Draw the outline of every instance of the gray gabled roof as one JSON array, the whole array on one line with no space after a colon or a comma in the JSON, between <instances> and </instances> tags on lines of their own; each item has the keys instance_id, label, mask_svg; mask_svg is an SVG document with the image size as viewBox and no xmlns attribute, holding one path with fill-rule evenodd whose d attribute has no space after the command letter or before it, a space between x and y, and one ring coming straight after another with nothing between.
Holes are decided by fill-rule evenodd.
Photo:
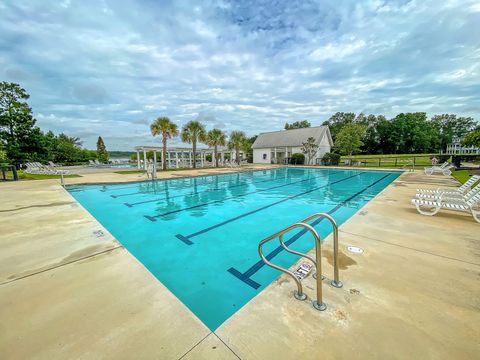
<instances>
[{"instance_id":1,"label":"gray gabled roof","mask_svg":"<svg viewBox=\"0 0 480 360\"><path fill-rule=\"evenodd\" d=\"M329 143L333 147L333 143L328 126L319 126L315 127L278 131L259 134L251 148L261 148L284 147L297 147L302 145L309 137L315 138L317 145L324 136L328 136Z\"/></svg>"}]
</instances>

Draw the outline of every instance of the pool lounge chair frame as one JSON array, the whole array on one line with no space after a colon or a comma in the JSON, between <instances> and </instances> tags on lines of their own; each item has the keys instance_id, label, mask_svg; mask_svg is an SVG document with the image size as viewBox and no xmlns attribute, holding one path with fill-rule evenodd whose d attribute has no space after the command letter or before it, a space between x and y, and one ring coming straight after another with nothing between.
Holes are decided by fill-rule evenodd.
<instances>
[{"instance_id":1,"label":"pool lounge chair frame","mask_svg":"<svg viewBox=\"0 0 480 360\"><path fill-rule=\"evenodd\" d=\"M442 195L448 197L461 197L467 194L472 190L480 185L480 175L474 175L469 178L465 183L456 189L452 188L423 189L417 189L417 197L422 198L437 198Z\"/></svg>"},{"instance_id":2,"label":"pool lounge chair frame","mask_svg":"<svg viewBox=\"0 0 480 360\"><path fill-rule=\"evenodd\" d=\"M455 166L447 162L446 162L439 166L437 166L425 167L424 170L425 174L430 175L434 174L435 173L441 173L446 176L450 176L452 172L451 169L455 167Z\"/></svg>"},{"instance_id":3,"label":"pool lounge chair frame","mask_svg":"<svg viewBox=\"0 0 480 360\"><path fill-rule=\"evenodd\" d=\"M470 213L476 222L480 223L480 187L476 187L479 188L471 191L475 194L469 196L465 196L465 198L449 198L440 196L439 198L431 199L425 199L415 198L410 201L416 208L419 213L426 216L434 216L442 209L454 211Z\"/></svg>"}]
</instances>

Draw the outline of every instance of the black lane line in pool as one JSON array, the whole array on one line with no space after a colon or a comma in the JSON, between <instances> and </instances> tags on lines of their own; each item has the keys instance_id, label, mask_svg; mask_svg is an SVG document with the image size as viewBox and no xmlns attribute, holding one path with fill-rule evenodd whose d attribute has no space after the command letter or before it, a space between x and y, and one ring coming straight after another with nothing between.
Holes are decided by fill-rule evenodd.
<instances>
[{"instance_id":1,"label":"black lane line in pool","mask_svg":"<svg viewBox=\"0 0 480 360\"><path fill-rule=\"evenodd\" d=\"M158 179L152 182L154 183L165 184L172 182L179 181L183 181L189 179L200 179L212 177L226 177L227 180L236 176L246 174L252 174L252 178L256 172L263 171L270 171L263 169L261 170L256 170L236 172L232 173L218 174L213 174L197 176L192 176L188 177L188 176L178 178L166 179ZM135 182L136 185L126 186L124 187L107 189L105 184L103 187L105 188L100 190L101 192L105 192L108 190L116 190L114 191L126 189L137 188L139 184L146 184L145 180L140 182ZM130 194L121 194L119 195L110 195L114 198L119 197L117 196L132 195ZM275 169L278 171L286 170L289 168L282 168L280 169ZM137 194L141 192L139 192L133 194ZM150 180L149 184L152 183Z\"/></svg>"},{"instance_id":2,"label":"black lane line in pool","mask_svg":"<svg viewBox=\"0 0 480 360\"><path fill-rule=\"evenodd\" d=\"M261 260L260 260L243 273L233 267L227 270L229 272L236 277L248 285L257 290L261 285L255 281L250 278L266 264ZM378 183L386 178L392 174L387 174L353 195L343 201L327 212L330 216L334 213L356 197L360 195L367 190ZM308 231L307 229L303 229L284 243L288 246L296 241ZM282 246L277 247L265 256L269 260L273 259L274 257L284 250ZM319 223L325 219L323 218L318 218L309 224L314 227Z\"/></svg>"},{"instance_id":3,"label":"black lane line in pool","mask_svg":"<svg viewBox=\"0 0 480 360\"><path fill-rule=\"evenodd\" d=\"M167 190L166 186L162 187L163 188L144 191L139 191L131 193L116 195L109 195L113 198L115 198L140 194L154 193L158 191L159 192L166 190ZM183 189L190 188L194 185L190 184L189 185L179 186L173 186L168 188L168 190L179 190ZM230 181L234 180L234 177L230 177L220 182L222 184L228 183ZM211 181L213 182L207 182L196 185L198 186L207 186L212 184L215 182ZM243 178L244 179L253 179L253 174L251 177ZM189 179L190 180L197 180L194 177ZM237 176L239 175L238 173Z\"/></svg>"},{"instance_id":4,"label":"black lane line in pool","mask_svg":"<svg viewBox=\"0 0 480 360\"><path fill-rule=\"evenodd\" d=\"M142 191L138 191L130 193L115 195L109 195L113 198L142 194L161 192L167 190L179 190L192 187L193 186L192 184L186 185L183 184L175 185L170 184L168 188L167 187L167 183L163 184L159 185L165 185L160 188L151 190ZM205 183L197 184L197 186L207 186L213 183L211 182L203 182ZM187 180L198 180L195 178L191 178ZM228 180L224 180L226 181L222 181L222 183L228 182ZM183 182L188 179L180 179L184 181ZM156 184L156 182L154 186L158 185Z\"/></svg>"},{"instance_id":5,"label":"black lane line in pool","mask_svg":"<svg viewBox=\"0 0 480 360\"><path fill-rule=\"evenodd\" d=\"M254 184L266 182L272 182L277 180L279 179L265 179L267 180L255 181L251 181L247 183L236 185L225 187L210 189L195 192L191 192L186 194L167 197L170 199L181 197L187 197L198 194L208 192L224 190L229 190L227 189L233 188L250 185L250 184ZM124 203L125 206L132 207L138 205L147 203L154 202L167 199L166 197L162 197L164 198L160 198L149 200L133 203ZM226 182L222 182L222 184L224 183Z\"/></svg>"},{"instance_id":6,"label":"black lane line in pool","mask_svg":"<svg viewBox=\"0 0 480 360\"><path fill-rule=\"evenodd\" d=\"M320 176L315 176L305 179L275 186L263 189L257 190L247 193L223 198L223 199L216 200L200 204L185 208L171 211L153 216L148 215L144 215L144 217L151 221L156 221L156 218L162 217L168 215L185 211L217 203L225 202L224 201L242 197L253 194L257 193L271 190L288 186L322 177L322 175L318 175Z\"/></svg>"},{"instance_id":7,"label":"black lane line in pool","mask_svg":"<svg viewBox=\"0 0 480 360\"><path fill-rule=\"evenodd\" d=\"M330 182L326 184L309 190L298 194L287 197L273 203L266 205L262 207L235 217L214 225L191 234L186 236L179 234L176 235L177 238L183 242L188 245L192 245L193 243L190 239L194 237L202 234L222 226L226 224L237 220L263 210L292 199L315 191L320 189L352 178L360 175L365 172L362 172L336 181Z\"/></svg>"}]
</instances>

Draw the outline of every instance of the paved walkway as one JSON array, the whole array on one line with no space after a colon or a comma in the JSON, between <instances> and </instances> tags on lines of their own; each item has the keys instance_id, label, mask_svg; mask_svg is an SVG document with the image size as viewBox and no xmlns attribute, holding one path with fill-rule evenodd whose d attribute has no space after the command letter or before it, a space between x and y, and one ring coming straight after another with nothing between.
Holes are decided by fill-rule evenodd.
<instances>
[{"instance_id":1,"label":"paved walkway","mask_svg":"<svg viewBox=\"0 0 480 360\"><path fill-rule=\"evenodd\" d=\"M419 173L405 173L341 227L341 278L345 285L341 290L333 288L324 281L324 300L329 308L323 312L313 311L309 301L300 302L292 298L293 285L287 277L280 277L212 333L131 255L87 212L53 180L0 183L0 359L18 359L112 358L119 359L236 359L403 358L467 359L476 357L480 351L480 285L480 226L468 215L440 212L435 218L418 215L409 202L417 187L433 187L454 185L454 181L438 176L428 177ZM81 178L70 178L67 182L111 182L136 180L137 174L91 174ZM326 239L324 249L324 271L328 278L332 275L331 239ZM349 244L364 248L364 254L352 254L345 249ZM306 293L314 297L314 279L306 278ZM188 175L201 175L212 170L191 170Z\"/></svg>"}]
</instances>

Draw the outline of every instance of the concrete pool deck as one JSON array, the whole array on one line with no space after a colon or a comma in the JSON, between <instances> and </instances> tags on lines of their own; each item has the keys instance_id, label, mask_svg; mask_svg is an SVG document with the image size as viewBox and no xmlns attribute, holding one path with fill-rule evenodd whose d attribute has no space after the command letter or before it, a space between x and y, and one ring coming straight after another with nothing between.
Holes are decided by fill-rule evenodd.
<instances>
[{"instance_id":1,"label":"concrete pool deck","mask_svg":"<svg viewBox=\"0 0 480 360\"><path fill-rule=\"evenodd\" d=\"M315 293L313 279L307 278L304 285L309 301L297 301L292 296L294 285L288 277L281 276L212 333L164 286L149 272L54 180L0 183L0 359L114 358L119 359L230 359L407 358L474 359L480 351L480 227L471 216L444 211L433 217L420 216L409 202L418 187L454 186L456 181L440 176L427 176L419 172L405 173L340 227L341 290L332 287L324 280L324 301L328 307L323 313L313 310L310 301ZM102 173L67 179L68 183L136 181L139 174ZM324 275L332 277L331 239L327 238L324 247ZM217 171L212 169L165 173L161 176L204 175ZM345 250L348 245L363 247L364 253L354 254Z\"/></svg>"}]
</instances>

